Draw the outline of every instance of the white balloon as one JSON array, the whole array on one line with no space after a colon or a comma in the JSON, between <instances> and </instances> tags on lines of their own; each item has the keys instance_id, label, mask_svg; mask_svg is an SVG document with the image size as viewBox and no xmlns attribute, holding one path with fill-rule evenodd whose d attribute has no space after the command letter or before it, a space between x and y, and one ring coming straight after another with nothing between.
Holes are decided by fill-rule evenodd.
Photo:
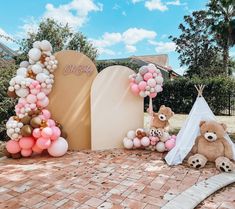
<instances>
[{"instance_id":1,"label":"white balloon","mask_svg":"<svg viewBox=\"0 0 235 209\"><path fill-rule=\"evenodd\" d=\"M49 41L45 40L43 40L42 42L41 40L40 47L43 51L50 51L48 52L52 51L52 47Z\"/></svg>"},{"instance_id":2,"label":"white balloon","mask_svg":"<svg viewBox=\"0 0 235 209\"><path fill-rule=\"evenodd\" d=\"M40 46L41 42L39 41L35 41L33 44L33 48L37 48L40 49Z\"/></svg>"},{"instance_id":3,"label":"white balloon","mask_svg":"<svg viewBox=\"0 0 235 209\"><path fill-rule=\"evenodd\" d=\"M146 97L147 95L144 91L140 91L139 95L142 97Z\"/></svg>"},{"instance_id":4,"label":"white balloon","mask_svg":"<svg viewBox=\"0 0 235 209\"><path fill-rule=\"evenodd\" d=\"M15 91L16 95L22 98L26 97L29 93L29 92L28 88L21 88Z\"/></svg>"},{"instance_id":5,"label":"white balloon","mask_svg":"<svg viewBox=\"0 0 235 209\"><path fill-rule=\"evenodd\" d=\"M25 68L27 68L29 66L29 62L27 61L23 61L20 63L20 67Z\"/></svg>"},{"instance_id":6,"label":"white balloon","mask_svg":"<svg viewBox=\"0 0 235 209\"><path fill-rule=\"evenodd\" d=\"M150 145L150 141L148 137L143 137L141 140L141 144L145 147L149 146Z\"/></svg>"},{"instance_id":7,"label":"white balloon","mask_svg":"<svg viewBox=\"0 0 235 209\"><path fill-rule=\"evenodd\" d=\"M163 78L160 76L159 76L155 77L155 79L156 83L161 85L163 82Z\"/></svg>"},{"instance_id":8,"label":"white balloon","mask_svg":"<svg viewBox=\"0 0 235 209\"><path fill-rule=\"evenodd\" d=\"M131 139L125 138L123 140L123 144L126 149L132 149L133 147L133 143Z\"/></svg>"},{"instance_id":9,"label":"white balloon","mask_svg":"<svg viewBox=\"0 0 235 209\"><path fill-rule=\"evenodd\" d=\"M21 67L17 70L16 74L21 76L26 77L27 73L27 69L23 67Z\"/></svg>"},{"instance_id":10,"label":"white balloon","mask_svg":"<svg viewBox=\"0 0 235 209\"><path fill-rule=\"evenodd\" d=\"M31 68L33 72L33 73L38 74L42 72L43 71L41 66L37 64L34 65L33 64Z\"/></svg>"},{"instance_id":11,"label":"white balloon","mask_svg":"<svg viewBox=\"0 0 235 209\"><path fill-rule=\"evenodd\" d=\"M38 75L37 73L36 80L38 80L39 82L43 82L49 77L47 75L43 73L39 73Z\"/></svg>"},{"instance_id":12,"label":"white balloon","mask_svg":"<svg viewBox=\"0 0 235 209\"><path fill-rule=\"evenodd\" d=\"M29 58L29 62L31 65L35 64L35 61Z\"/></svg>"},{"instance_id":13,"label":"white balloon","mask_svg":"<svg viewBox=\"0 0 235 209\"><path fill-rule=\"evenodd\" d=\"M41 51L37 48L33 48L31 49L30 49L28 53L29 59L30 59L34 61L38 61L40 59L41 55Z\"/></svg>"},{"instance_id":14,"label":"white balloon","mask_svg":"<svg viewBox=\"0 0 235 209\"><path fill-rule=\"evenodd\" d=\"M165 144L162 142L158 142L156 146L156 150L159 152L164 152L165 150Z\"/></svg>"},{"instance_id":15,"label":"white balloon","mask_svg":"<svg viewBox=\"0 0 235 209\"><path fill-rule=\"evenodd\" d=\"M127 138L132 139L134 139L136 135L135 136L135 131L131 130L129 132L128 130L127 137Z\"/></svg>"},{"instance_id":16,"label":"white balloon","mask_svg":"<svg viewBox=\"0 0 235 209\"><path fill-rule=\"evenodd\" d=\"M155 88L158 93L162 91L163 90L161 85L156 85L156 87Z\"/></svg>"},{"instance_id":17,"label":"white balloon","mask_svg":"<svg viewBox=\"0 0 235 209\"><path fill-rule=\"evenodd\" d=\"M65 155L68 149L68 144L66 140L62 137L59 137L58 139L52 142L51 146L47 149L49 154L54 157L59 157L64 155L64 153Z\"/></svg>"}]
</instances>

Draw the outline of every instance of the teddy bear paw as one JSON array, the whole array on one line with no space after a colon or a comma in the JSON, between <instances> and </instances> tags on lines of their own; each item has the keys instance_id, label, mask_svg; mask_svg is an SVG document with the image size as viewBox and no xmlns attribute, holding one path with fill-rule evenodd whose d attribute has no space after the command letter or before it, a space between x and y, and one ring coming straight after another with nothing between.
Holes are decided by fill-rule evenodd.
<instances>
[{"instance_id":1,"label":"teddy bear paw","mask_svg":"<svg viewBox=\"0 0 235 209\"><path fill-rule=\"evenodd\" d=\"M194 155L190 157L189 156L188 163L189 165L197 169L204 167L207 161L206 157L203 157L205 156L198 154L196 154Z\"/></svg>"},{"instance_id":2,"label":"teddy bear paw","mask_svg":"<svg viewBox=\"0 0 235 209\"><path fill-rule=\"evenodd\" d=\"M224 157L220 157L218 158L217 158L215 162L216 164L216 168L221 171L224 172L230 172L232 171L234 166L233 164L228 158Z\"/></svg>"}]
</instances>

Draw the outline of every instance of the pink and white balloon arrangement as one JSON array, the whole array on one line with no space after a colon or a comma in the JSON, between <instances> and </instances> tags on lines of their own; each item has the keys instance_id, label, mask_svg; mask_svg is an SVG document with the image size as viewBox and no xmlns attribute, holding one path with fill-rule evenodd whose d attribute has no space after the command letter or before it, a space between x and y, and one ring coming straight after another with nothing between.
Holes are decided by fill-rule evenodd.
<instances>
[{"instance_id":1,"label":"pink and white balloon arrangement","mask_svg":"<svg viewBox=\"0 0 235 209\"><path fill-rule=\"evenodd\" d=\"M170 151L175 145L176 137L175 135L170 136L167 132L161 134L160 136L155 133L157 132L153 132L154 127L153 129L152 129L148 132L144 131L144 129L138 128L136 131L132 130L128 131L126 136L123 140L123 144L126 149L145 149L153 151L162 152Z\"/></svg>"},{"instance_id":2,"label":"pink and white balloon arrangement","mask_svg":"<svg viewBox=\"0 0 235 209\"><path fill-rule=\"evenodd\" d=\"M33 43L33 48L29 50L28 56L29 60L21 62L19 68L16 73L16 76L11 79L9 83L10 85L8 89L8 95L15 98L19 97L18 102L15 107L16 116L12 116L6 123L7 135L11 138L6 144L6 148L8 155L14 158L24 157L28 157L34 154L40 154L43 150L47 150L50 155L56 157L64 156L68 149L68 143L62 136L66 136L62 129L61 125L52 119L49 110L45 109L49 103L48 95L52 89L52 86L54 82L54 76L52 73L57 69L58 62L52 54L52 45L47 40L37 41Z\"/></svg>"}]
</instances>

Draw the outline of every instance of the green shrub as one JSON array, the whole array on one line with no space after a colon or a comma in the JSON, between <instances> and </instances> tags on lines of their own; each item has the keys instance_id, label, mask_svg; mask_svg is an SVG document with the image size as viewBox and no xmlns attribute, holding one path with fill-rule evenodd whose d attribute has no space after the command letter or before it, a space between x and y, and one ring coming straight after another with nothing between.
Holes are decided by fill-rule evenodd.
<instances>
[{"instance_id":1,"label":"green shrub","mask_svg":"<svg viewBox=\"0 0 235 209\"><path fill-rule=\"evenodd\" d=\"M5 63L0 61L0 140L6 140L7 138L6 132L5 129L5 124L6 122L11 116L15 115L14 108L16 100L12 99L7 96L7 91L9 84L10 79L12 78L15 73L16 69L16 67L14 63L7 62Z\"/></svg>"},{"instance_id":2,"label":"green shrub","mask_svg":"<svg viewBox=\"0 0 235 209\"><path fill-rule=\"evenodd\" d=\"M221 77L207 78L203 79L195 78L191 79L182 77L183 78L178 78L173 81L169 80L165 82L163 88L163 92L159 93L157 97L153 101L154 110L157 111L161 104L171 107L175 113L184 113L188 114L190 111L195 100L197 96L197 92L194 85L201 84L207 85L206 86L203 92L203 95L212 110L216 114L222 114L228 109L229 105L229 95L235 95L235 80L231 78L227 77ZM145 107L149 106L148 105L148 99L145 99Z\"/></svg>"}]
</instances>

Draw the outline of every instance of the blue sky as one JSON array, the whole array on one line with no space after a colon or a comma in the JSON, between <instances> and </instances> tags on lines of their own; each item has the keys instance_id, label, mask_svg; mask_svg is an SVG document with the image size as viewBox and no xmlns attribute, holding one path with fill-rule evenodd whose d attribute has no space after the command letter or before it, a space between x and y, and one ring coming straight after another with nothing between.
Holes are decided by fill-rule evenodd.
<instances>
[{"instance_id":1,"label":"blue sky","mask_svg":"<svg viewBox=\"0 0 235 209\"><path fill-rule=\"evenodd\" d=\"M73 30L78 30L84 33L94 44L99 50L99 59L116 58L127 57L133 55L142 55L168 53L170 64L178 73L183 73L183 68L179 67L178 54L174 51L175 45L168 39L169 35L175 36L179 35L178 25L183 21L183 16L190 13L195 10L199 10L204 8L208 0L114 0L37 0L32 1L28 0L8 0L1 3L0 12L0 34L4 34L12 37L18 39L26 36L26 32L30 30L36 31L37 25L41 18L51 17L63 23L68 22ZM0 39L0 41L15 49L18 47L13 43ZM235 50L232 48L231 53L235 55Z\"/></svg>"}]
</instances>

